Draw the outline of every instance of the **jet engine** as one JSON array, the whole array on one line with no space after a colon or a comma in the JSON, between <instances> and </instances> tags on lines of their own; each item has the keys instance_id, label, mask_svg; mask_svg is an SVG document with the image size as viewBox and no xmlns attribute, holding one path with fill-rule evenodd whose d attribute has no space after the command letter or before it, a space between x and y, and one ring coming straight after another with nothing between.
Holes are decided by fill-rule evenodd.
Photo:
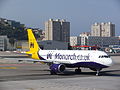
<instances>
[{"instance_id":1,"label":"jet engine","mask_svg":"<svg viewBox=\"0 0 120 90\"><path fill-rule=\"evenodd\" d=\"M54 74L62 72L65 70L65 65L61 64L53 64L50 66L51 72L51 74Z\"/></svg>"}]
</instances>

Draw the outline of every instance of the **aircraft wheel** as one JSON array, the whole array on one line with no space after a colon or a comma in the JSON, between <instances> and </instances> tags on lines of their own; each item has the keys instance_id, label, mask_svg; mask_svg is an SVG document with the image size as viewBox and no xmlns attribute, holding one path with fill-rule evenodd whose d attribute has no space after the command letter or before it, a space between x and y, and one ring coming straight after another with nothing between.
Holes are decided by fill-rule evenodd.
<instances>
[{"instance_id":1,"label":"aircraft wheel","mask_svg":"<svg viewBox=\"0 0 120 90\"><path fill-rule=\"evenodd\" d=\"M100 70L102 69L100 69L96 71L96 76L100 76Z\"/></svg>"},{"instance_id":2,"label":"aircraft wheel","mask_svg":"<svg viewBox=\"0 0 120 90\"><path fill-rule=\"evenodd\" d=\"M75 73L77 74L81 73L81 69L75 69Z\"/></svg>"}]
</instances>

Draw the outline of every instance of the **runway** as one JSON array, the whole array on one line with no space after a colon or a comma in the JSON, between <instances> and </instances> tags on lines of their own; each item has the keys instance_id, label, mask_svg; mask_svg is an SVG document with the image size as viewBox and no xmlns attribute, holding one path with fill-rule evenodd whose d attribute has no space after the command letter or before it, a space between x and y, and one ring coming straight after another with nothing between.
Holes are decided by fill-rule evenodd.
<instances>
[{"instance_id":1,"label":"runway","mask_svg":"<svg viewBox=\"0 0 120 90\"><path fill-rule=\"evenodd\" d=\"M120 56L112 56L113 59L115 63L114 65L101 71L101 76L95 76L95 72L85 68L82 68L82 73L78 74L76 74L74 73L74 69L68 68L64 73L56 75L50 75L49 68L47 65L45 65L38 63L34 64L25 62L21 63L14 62L12 63L8 62L10 63L5 62L0 64L0 90L67 90L65 89L72 90L110 90L120 90Z\"/></svg>"}]
</instances>

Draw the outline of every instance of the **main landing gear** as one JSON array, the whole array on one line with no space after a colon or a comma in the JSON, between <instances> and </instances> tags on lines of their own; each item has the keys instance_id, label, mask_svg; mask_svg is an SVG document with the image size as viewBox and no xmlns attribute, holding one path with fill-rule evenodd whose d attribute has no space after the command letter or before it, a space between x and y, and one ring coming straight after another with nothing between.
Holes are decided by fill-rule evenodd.
<instances>
[{"instance_id":1,"label":"main landing gear","mask_svg":"<svg viewBox=\"0 0 120 90\"><path fill-rule=\"evenodd\" d=\"M77 74L81 73L81 70L79 66L78 69L75 69L75 73Z\"/></svg>"}]
</instances>

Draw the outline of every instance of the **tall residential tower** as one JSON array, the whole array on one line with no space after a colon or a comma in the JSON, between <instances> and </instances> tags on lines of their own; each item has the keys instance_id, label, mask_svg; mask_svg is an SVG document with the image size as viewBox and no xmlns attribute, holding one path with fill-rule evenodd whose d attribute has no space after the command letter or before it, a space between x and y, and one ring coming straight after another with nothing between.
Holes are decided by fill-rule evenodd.
<instances>
[{"instance_id":1,"label":"tall residential tower","mask_svg":"<svg viewBox=\"0 0 120 90\"><path fill-rule=\"evenodd\" d=\"M46 22L45 23L45 39L48 40L52 40L65 42L69 42L70 40L70 22L66 22L66 20L62 20L58 19L56 20L50 19Z\"/></svg>"},{"instance_id":2,"label":"tall residential tower","mask_svg":"<svg viewBox=\"0 0 120 90\"><path fill-rule=\"evenodd\" d=\"M110 22L106 23L96 23L91 26L91 36L95 36L106 37L114 37L115 35L115 24L113 24Z\"/></svg>"}]
</instances>

